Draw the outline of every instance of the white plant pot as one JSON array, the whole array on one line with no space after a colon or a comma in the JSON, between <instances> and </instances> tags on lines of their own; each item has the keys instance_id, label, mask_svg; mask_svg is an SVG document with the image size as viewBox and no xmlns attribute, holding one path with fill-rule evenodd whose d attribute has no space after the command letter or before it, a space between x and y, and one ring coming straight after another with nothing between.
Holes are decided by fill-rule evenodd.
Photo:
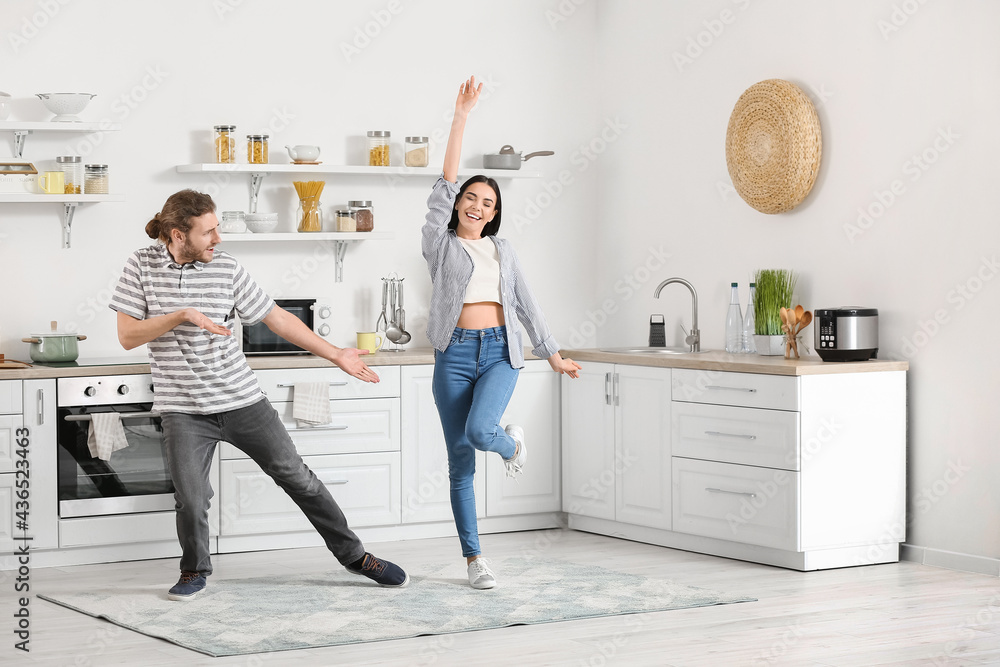
<instances>
[{"instance_id":1,"label":"white plant pot","mask_svg":"<svg viewBox=\"0 0 1000 667\"><path fill-rule=\"evenodd\" d=\"M767 356L784 356L786 336L784 334L780 335L759 335L755 334L754 339L758 355Z\"/></svg>"}]
</instances>

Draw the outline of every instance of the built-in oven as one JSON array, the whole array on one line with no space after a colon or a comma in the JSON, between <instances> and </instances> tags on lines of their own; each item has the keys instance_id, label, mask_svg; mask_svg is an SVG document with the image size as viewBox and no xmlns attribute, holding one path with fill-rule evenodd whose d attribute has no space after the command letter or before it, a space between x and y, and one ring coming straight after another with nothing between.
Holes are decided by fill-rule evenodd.
<instances>
[{"instance_id":1,"label":"built-in oven","mask_svg":"<svg viewBox=\"0 0 1000 667\"><path fill-rule=\"evenodd\" d=\"M239 325L241 330L240 337L244 354L248 356L302 354L309 354L309 352L277 335L268 328L265 323L261 322L253 325ZM332 312L330 305L316 298L300 298L296 299L275 299L276 304L300 320L310 329L322 338L329 340L331 329L329 322Z\"/></svg>"},{"instance_id":2,"label":"built-in oven","mask_svg":"<svg viewBox=\"0 0 1000 667\"><path fill-rule=\"evenodd\" d=\"M100 516L174 510L174 491L164 453L162 428L159 416L152 411L153 388L150 374L59 378L57 382L57 463L59 510L60 518ZM112 452L108 461L91 454L88 441L93 413L118 412L128 445Z\"/></svg>"}]
</instances>

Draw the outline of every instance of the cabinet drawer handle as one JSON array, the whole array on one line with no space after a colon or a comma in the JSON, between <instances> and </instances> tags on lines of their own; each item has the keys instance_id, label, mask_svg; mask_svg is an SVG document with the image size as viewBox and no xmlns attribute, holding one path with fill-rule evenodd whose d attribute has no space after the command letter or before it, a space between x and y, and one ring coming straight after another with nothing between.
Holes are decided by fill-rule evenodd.
<instances>
[{"instance_id":1,"label":"cabinet drawer handle","mask_svg":"<svg viewBox=\"0 0 1000 667\"><path fill-rule=\"evenodd\" d=\"M708 385L705 389L718 390L723 390L738 391L752 393L756 393L757 390L755 388L735 387L724 386L714 385Z\"/></svg>"},{"instance_id":2,"label":"cabinet drawer handle","mask_svg":"<svg viewBox=\"0 0 1000 667\"><path fill-rule=\"evenodd\" d=\"M44 389L37 389L37 417L39 426L44 425L44 414L45 410L44 403Z\"/></svg>"},{"instance_id":3,"label":"cabinet drawer handle","mask_svg":"<svg viewBox=\"0 0 1000 667\"><path fill-rule=\"evenodd\" d=\"M704 434L712 436L726 437L741 438L751 440L755 440L757 436L748 434L741 434L729 433L714 431L705 431Z\"/></svg>"},{"instance_id":4,"label":"cabinet drawer handle","mask_svg":"<svg viewBox=\"0 0 1000 667\"><path fill-rule=\"evenodd\" d=\"M605 399L606 405L611 405L611 373L609 372L605 374Z\"/></svg>"},{"instance_id":5,"label":"cabinet drawer handle","mask_svg":"<svg viewBox=\"0 0 1000 667\"><path fill-rule=\"evenodd\" d=\"M755 498L756 494L751 492L747 492L727 490L716 488L710 487L706 487L706 491L713 493L721 493L746 496L750 498Z\"/></svg>"},{"instance_id":6,"label":"cabinet drawer handle","mask_svg":"<svg viewBox=\"0 0 1000 667\"><path fill-rule=\"evenodd\" d=\"M614 389L614 405L619 406L620 402L619 379L619 375L616 371L614 374L614 383L613 381Z\"/></svg>"},{"instance_id":7,"label":"cabinet drawer handle","mask_svg":"<svg viewBox=\"0 0 1000 667\"><path fill-rule=\"evenodd\" d=\"M349 480L343 479L339 479L337 480L333 480L325 482L323 483L326 485L342 485L347 484Z\"/></svg>"},{"instance_id":8,"label":"cabinet drawer handle","mask_svg":"<svg viewBox=\"0 0 1000 667\"><path fill-rule=\"evenodd\" d=\"M334 382L329 382L330 387L339 386L347 386L349 382L345 381L338 381ZM295 384L286 384L280 383L276 384L277 388L294 388Z\"/></svg>"},{"instance_id":9,"label":"cabinet drawer handle","mask_svg":"<svg viewBox=\"0 0 1000 667\"><path fill-rule=\"evenodd\" d=\"M347 430L349 425L339 425L331 423L330 424L320 425L312 427L286 427L287 432L306 432Z\"/></svg>"}]
</instances>

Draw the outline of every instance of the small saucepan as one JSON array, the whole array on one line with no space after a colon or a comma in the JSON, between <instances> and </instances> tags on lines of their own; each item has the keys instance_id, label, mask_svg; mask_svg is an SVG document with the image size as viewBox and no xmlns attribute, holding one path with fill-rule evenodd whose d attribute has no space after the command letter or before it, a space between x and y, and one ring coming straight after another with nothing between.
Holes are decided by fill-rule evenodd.
<instances>
[{"instance_id":1,"label":"small saucepan","mask_svg":"<svg viewBox=\"0 0 1000 667\"><path fill-rule=\"evenodd\" d=\"M484 168L491 169L506 169L515 170L520 169L521 163L533 157L554 155L554 151L539 151L530 153L522 157L521 152L515 152L511 145L504 145L497 154L484 154L483 161Z\"/></svg>"},{"instance_id":2,"label":"small saucepan","mask_svg":"<svg viewBox=\"0 0 1000 667\"><path fill-rule=\"evenodd\" d=\"M31 359L36 362L46 363L71 362L76 360L79 356L78 341L86 340L86 336L73 333L62 333L57 331L57 323L52 321L50 332L35 334L21 340L31 344L29 352Z\"/></svg>"}]
</instances>

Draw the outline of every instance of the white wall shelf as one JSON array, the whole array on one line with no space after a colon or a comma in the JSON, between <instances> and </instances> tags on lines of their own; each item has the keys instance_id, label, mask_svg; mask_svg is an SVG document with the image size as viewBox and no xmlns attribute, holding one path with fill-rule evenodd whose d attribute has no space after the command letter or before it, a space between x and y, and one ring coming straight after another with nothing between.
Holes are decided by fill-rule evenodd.
<instances>
[{"instance_id":1,"label":"white wall shelf","mask_svg":"<svg viewBox=\"0 0 1000 667\"><path fill-rule=\"evenodd\" d=\"M332 242L335 261L335 282L343 282L343 263L348 243L366 240L388 240L394 237L393 233L385 232L315 232L251 233L239 233L219 234L223 242L293 242L297 243L327 241Z\"/></svg>"},{"instance_id":2,"label":"white wall shelf","mask_svg":"<svg viewBox=\"0 0 1000 667\"><path fill-rule=\"evenodd\" d=\"M63 122L41 121L0 121L0 131L6 131L13 132L15 141L14 158L22 159L26 137L34 132L60 132L87 133L107 131L121 131L121 123L113 123L108 121L94 122Z\"/></svg>"},{"instance_id":3,"label":"white wall shelf","mask_svg":"<svg viewBox=\"0 0 1000 667\"><path fill-rule=\"evenodd\" d=\"M26 193L22 194L0 193L0 204L5 203L59 203L63 204L62 229L62 248L70 248L71 240L71 226L76 209L79 204L105 202L125 202L125 196L120 194L99 195L75 194L68 194L56 195Z\"/></svg>"}]
</instances>

